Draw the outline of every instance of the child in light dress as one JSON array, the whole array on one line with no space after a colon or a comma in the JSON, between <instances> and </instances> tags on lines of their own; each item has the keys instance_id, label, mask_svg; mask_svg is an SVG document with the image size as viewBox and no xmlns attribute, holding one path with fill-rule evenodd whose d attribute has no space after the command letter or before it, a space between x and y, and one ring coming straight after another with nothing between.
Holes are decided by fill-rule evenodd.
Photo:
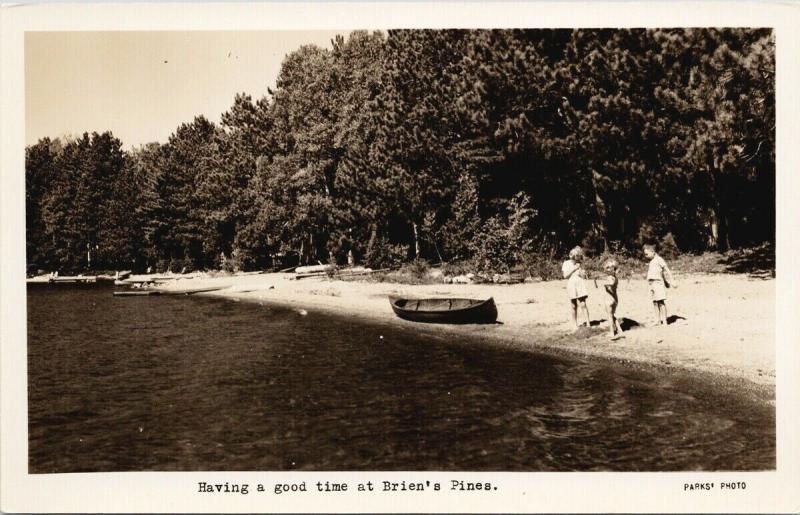
<instances>
[{"instance_id":1,"label":"child in light dress","mask_svg":"<svg viewBox=\"0 0 800 515\"><path fill-rule=\"evenodd\" d=\"M673 279L671 272L666 263L656 252L654 245L644 245L643 250L646 258L650 260L646 277L650 291L654 309L655 321L654 325L667 325L666 292L666 288L677 286Z\"/></svg>"},{"instance_id":2,"label":"child in light dress","mask_svg":"<svg viewBox=\"0 0 800 515\"><path fill-rule=\"evenodd\" d=\"M617 292L618 280L617 276L618 264L616 260L612 258L606 261L603 266L606 276L602 283L605 293L605 303L607 314L609 319L610 335L610 339L617 339L622 337L622 329L616 316L616 310L618 303L618 297Z\"/></svg>"},{"instance_id":3,"label":"child in light dress","mask_svg":"<svg viewBox=\"0 0 800 515\"><path fill-rule=\"evenodd\" d=\"M572 312L572 316L576 329L581 325L578 321L578 313L579 307L585 316L586 326L590 326L590 320L588 308L586 302L588 295L585 281L586 275L582 265L584 256L581 247L577 246L569 252L569 259L564 262L562 266L562 273L564 278L568 280L567 285L567 292L571 302Z\"/></svg>"}]
</instances>

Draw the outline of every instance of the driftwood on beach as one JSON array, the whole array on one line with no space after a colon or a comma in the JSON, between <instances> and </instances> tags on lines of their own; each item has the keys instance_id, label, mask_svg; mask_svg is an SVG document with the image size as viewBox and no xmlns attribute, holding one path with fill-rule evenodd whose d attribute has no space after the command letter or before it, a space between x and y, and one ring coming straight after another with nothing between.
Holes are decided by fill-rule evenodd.
<instances>
[{"instance_id":1,"label":"driftwood on beach","mask_svg":"<svg viewBox=\"0 0 800 515\"><path fill-rule=\"evenodd\" d=\"M377 272L384 271L386 269L379 270L375 270L368 268L360 268L336 269L333 267L326 265L325 269L321 271L315 271L299 272L295 274L293 278L298 280L306 278L330 276L337 278L342 278L367 275ZM309 268L320 268L318 267L306 267Z\"/></svg>"},{"instance_id":2,"label":"driftwood on beach","mask_svg":"<svg viewBox=\"0 0 800 515\"><path fill-rule=\"evenodd\" d=\"M294 268L294 279L301 279L311 277L315 277L324 276L335 272L335 268L331 265L314 265L310 266L302 266Z\"/></svg>"}]
</instances>

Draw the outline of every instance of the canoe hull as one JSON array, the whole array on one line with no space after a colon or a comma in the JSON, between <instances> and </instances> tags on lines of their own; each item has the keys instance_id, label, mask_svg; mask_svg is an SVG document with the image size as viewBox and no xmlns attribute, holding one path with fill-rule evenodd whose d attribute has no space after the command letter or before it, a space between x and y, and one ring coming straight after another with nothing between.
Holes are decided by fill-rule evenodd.
<instances>
[{"instance_id":1,"label":"canoe hull","mask_svg":"<svg viewBox=\"0 0 800 515\"><path fill-rule=\"evenodd\" d=\"M464 324L485 324L496 323L498 312L493 297L485 300L467 299L410 299L390 297L390 303L395 314L402 319L416 322L431 323Z\"/></svg>"}]
</instances>

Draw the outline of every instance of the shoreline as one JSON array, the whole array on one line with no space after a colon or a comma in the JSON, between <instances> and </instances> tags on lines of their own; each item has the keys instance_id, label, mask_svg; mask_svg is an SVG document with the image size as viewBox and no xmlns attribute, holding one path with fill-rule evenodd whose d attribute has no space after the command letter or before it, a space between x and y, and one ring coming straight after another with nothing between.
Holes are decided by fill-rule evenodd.
<instances>
[{"instance_id":1,"label":"shoreline","mask_svg":"<svg viewBox=\"0 0 800 515\"><path fill-rule=\"evenodd\" d=\"M370 322L385 323L426 334L462 336L496 346L583 359L597 359L623 367L666 369L705 378L714 383L775 404L775 279L758 279L739 274L683 274L676 277L679 288L670 290L667 303L670 315L678 315L676 321L665 327L646 327L653 313L645 280L620 280L618 317L636 325L626 330L622 339L610 341L605 325L573 330L563 280L510 285L480 284L461 285L447 284L414 285L333 279L324 277L293 280L293 274L266 273L242 275L197 276L160 285L164 289L204 288L218 286L221 290L196 294L238 301L268 303L298 310L316 310L334 316L354 316ZM401 320L391 311L388 295L415 297L455 296L477 298L494 297L499 313L497 325L467 325L423 324ZM590 285L588 303L592 321L599 322L605 319L601 293Z\"/></svg>"},{"instance_id":2,"label":"shoreline","mask_svg":"<svg viewBox=\"0 0 800 515\"><path fill-rule=\"evenodd\" d=\"M753 402L775 405L775 385L773 376L771 382L760 377L758 381L719 366L696 366L688 363L659 361L638 355L634 357L620 355L613 350L606 352L596 347L585 347L580 343L590 338L603 340L603 336L576 336L567 334L530 333L523 339L499 333L477 333L473 331L478 325L454 325L415 323L396 318L387 318L375 316L365 316L362 321L366 323L387 326L412 332L428 337L439 337L446 336L463 337L462 346L479 344L499 349L521 351L570 360L586 361L591 360L619 370L642 371L661 374L671 374L696 379L728 394L733 394ZM342 310L325 304L316 305L291 301L257 299L219 292L196 294L208 297L239 302L256 303L287 309L308 311L302 305L331 317L346 317Z\"/></svg>"}]
</instances>

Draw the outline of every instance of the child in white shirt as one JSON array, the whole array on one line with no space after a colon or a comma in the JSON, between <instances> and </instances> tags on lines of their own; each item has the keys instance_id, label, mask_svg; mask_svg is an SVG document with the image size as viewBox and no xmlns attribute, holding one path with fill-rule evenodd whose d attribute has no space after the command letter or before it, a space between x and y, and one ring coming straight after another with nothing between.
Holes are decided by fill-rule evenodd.
<instances>
[{"instance_id":1,"label":"child in white shirt","mask_svg":"<svg viewBox=\"0 0 800 515\"><path fill-rule=\"evenodd\" d=\"M644 245L643 250L646 258L650 259L646 278L648 282L654 309L654 313L656 321L654 325L667 325L666 293L666 288L673 287L677 287L673 279L671 272L666 263L656 252L654 245Z\"/></svg>"}]
</instances>

